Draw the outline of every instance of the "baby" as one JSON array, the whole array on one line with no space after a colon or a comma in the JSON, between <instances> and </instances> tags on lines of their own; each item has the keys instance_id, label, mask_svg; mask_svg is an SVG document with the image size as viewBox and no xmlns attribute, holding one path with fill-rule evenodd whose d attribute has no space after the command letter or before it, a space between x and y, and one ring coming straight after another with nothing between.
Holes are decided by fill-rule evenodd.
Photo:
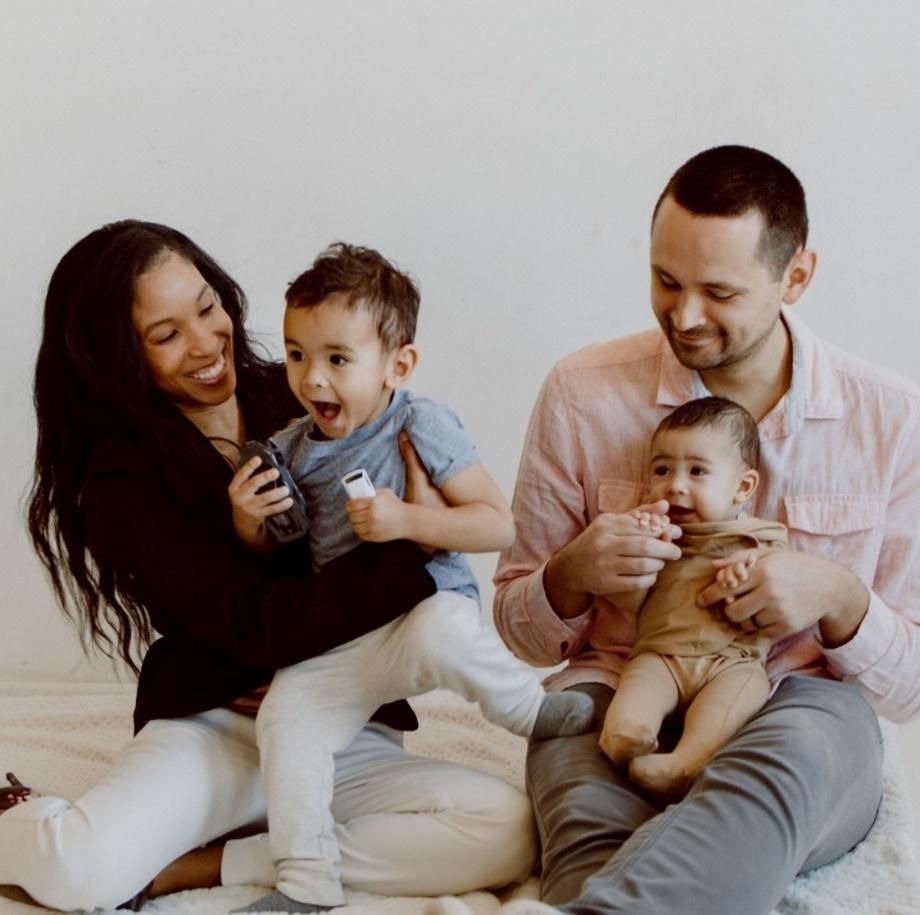
<instances>
[{"instance_id":1,"label":"baby","mask_svg":"<svg viewBox=\"0 0 920 915\"><path fill-rule=\"evenodd\" d=\"M308 416L272 437L306 502L310 545L316 569L364 541L413 540L433 550L428 567L439 591L393 622L341 647L278 672L258 711L256 729L267 796L270 844L278 875L277 892L240 911L322 911L345 903L337 865L339 857L332 816L333 754L347 747L379 706L444 686L478 702L488 719L524 737L545 738L588 732L594 709L589 697L576 693L546 693L538 681L481 622L476 579L461 552L487 552L505 548L515 536L510 508L451 409L405 390L419 355L413 340L420 295L411 280L375 251L338 243L325 251L287 290L284 329L288 383ZM254 548L264 550L272 545L267 519L292 507L287 487L264 488L279 475L253 458L241 467L230 486L237 535ZM407 432L433 483L447 502L439 507L404 502L406 475L397 440ZM343 475L365 468L377 494L349 500L341 482Z\"/></svg>"},{"instance_id":2,"label":"baby","mask_svg":"<svg viewBox=\"0 0 920 915\"><path fill-rule=\"evenodd\" d=\"M669 521L680 526L682 558L665 566L649 591L609 598L624 610L638 607L638 635L605 719L599 746L614 763L627 767L630 779L664 801L678 799L710 758L761 708L771 692L764 664L770 641L752 625L739 626L696 604L697 594L715 579L729 590L745 579L759 557L788 544L784 525L738 515L758 487L759 436L755 420L743 407L722 398L708 397L685 404L664 418L652 436L649 466L649 501L668 500L668 517L636 512L634 516L654 533L666 531ZM678 708L684 710L683 732L673 752L658 754L658 734L664 718ZM727 558L729 563L714 574L713 559Z\"/></svg>"}]
</instances>

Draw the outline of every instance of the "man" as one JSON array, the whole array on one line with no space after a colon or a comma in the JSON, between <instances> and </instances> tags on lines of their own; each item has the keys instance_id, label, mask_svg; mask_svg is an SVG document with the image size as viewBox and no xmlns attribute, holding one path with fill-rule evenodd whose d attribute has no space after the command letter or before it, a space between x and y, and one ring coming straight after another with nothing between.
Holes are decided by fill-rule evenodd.
<instances>
[{"instance_id":1,"label":"man","mask_svg":"<svg viewBox=\"0 0 920 915\"><path fill-rule=\"evenodd\" d=\"M776 639L767 666L775 690L762 711L703 769L683 801L663 811L610 763L597 746L598 733L531 744L527 776L543 844L543 900L572 913L767 913L797 874L833 860L862 840L873 823L881 796L881 747L874 711L901 722L920 712L920 394L914 385L819 341L791 312L815 273L815 254L808 249L805 194L793 173L770 155L732 145L700 153L675 173L656 204L651 233L651 299L661 329L586 348L555 365L541 391L526 439L514 499L518 541L502 554L496 576L496 624L508 644L524 660L543 666L570 661L547 685L584 691L595 699L598 728L635 634L634 618L603 597L650 587L664 563L681 555L674 538L656 539L625 513L644 500L645 446L659 420L677 405L709 393L737 401L757 418L762 444L761 485L749 513L787 524L793 549L765 558L735 590L730 605L717 584L704 589L698 600L746 628L754 626ZM645 508L665 514L667 501Z\"/></svg>"}]
</instances>

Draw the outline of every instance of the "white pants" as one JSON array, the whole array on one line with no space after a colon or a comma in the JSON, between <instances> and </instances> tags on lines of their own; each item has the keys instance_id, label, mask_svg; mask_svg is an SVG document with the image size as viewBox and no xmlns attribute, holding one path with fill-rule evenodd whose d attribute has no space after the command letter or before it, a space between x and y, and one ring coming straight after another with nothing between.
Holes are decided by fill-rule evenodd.
<instances>
[{"instance_id":1,"label":"white pants","mask_svg":"<svg viewBox=\"0 0 920 915\"><path fill-rule=\"evenodd\" d=\"M271 852L278 873L277 888L296 900L322 905L337 906L345 902L339 868L339 834L335 827L333 793L341 774L337 754L346 748L380 705L443 686L479 703L486 718L522 736L530 735L545 693L536 676L510 653L497 636L483 625L477 602L452 592L439 592L387 625L324 654L277 672L258 714L256 727L267 794Z\"/></svg>"},{"instance_id":2,"label":"white pants","mask_svg":"<svg viewBox=\"0 0 920 915\"><path fill-rule=\"evenodd\" d=\"M75 802L41 796L0 815L0 884L19 885L43 905L64 910L113 908L138 892L166 865L189 850L242 827L264 830L266 810L253 720L219 708L187 719L151 721L126 747L101 781ZM510 882L530 872L536 851L530 802L518 791L502 781L467 768L414 756L402 749L399 733L371 724L336 759L336 780L332 805L344 883L357 889L389 895L435 895L459 893ZM225 885L248 883L275 884L276 876L265 835L226 842L221 879Z\"/></svg>"}]
</instances>

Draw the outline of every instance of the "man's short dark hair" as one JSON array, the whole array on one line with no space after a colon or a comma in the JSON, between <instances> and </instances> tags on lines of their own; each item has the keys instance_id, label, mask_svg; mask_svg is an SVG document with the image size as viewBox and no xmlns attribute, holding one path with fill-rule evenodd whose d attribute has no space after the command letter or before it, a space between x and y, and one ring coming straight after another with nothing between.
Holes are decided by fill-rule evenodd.
<instances>
[{"instance_id":1,"label":"man's short dark hair","mask_svg":"<svg viewBox=\"0 0 920 915\"><path fill-rule=\"evenodd\" d=\"M382 343L388 351L414 341L420 298L418 290L411 278L373 249L336 242L319 254L311 267L300 275L290 285L285 295L287 308L311 308L319 305L332 296L339 296L347 308L365 307L370 314Z\"/></svg>"},{"instance_id":2,"label":"man's short dark hair","mask_svg":"<svg viewBox=\"0 0 920 915\"><path fill-rule=\"evenodd\" d=\"M747 467L757 470L760 454L760 445L757 424L752 415L743 407L735 402L725 398L711 396L690 401L679 407L665 417L656 428L653 439L665 431L703 427L724 428L729 432L740 451L741 457Z\"/></svg>"},{"instance_id":3,"label":"man's short dark hair","mask_svg":"<svg viewBox=\"0 0 920 915\"><path fill-rule=\"evenodd\" d=\"M670 197L679 205L695 215L725 217L743 216L752 210L759 212L763 220L763 229L757 251L759 259L779 278L796 252L805 246L808 232L808 219L804 189L792 171L773 156L753 148L737 145L727 145L709 149L694 156L675 172L656 203L653 219L665 198Z\"/></svg>"}]
</instances>

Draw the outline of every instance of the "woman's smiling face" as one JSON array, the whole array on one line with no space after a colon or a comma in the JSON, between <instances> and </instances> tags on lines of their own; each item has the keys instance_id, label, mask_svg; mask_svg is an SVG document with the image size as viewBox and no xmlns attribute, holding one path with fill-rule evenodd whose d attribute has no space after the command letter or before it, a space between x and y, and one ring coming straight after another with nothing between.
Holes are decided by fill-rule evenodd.
<instances>
[{"instance_id":1,"label":"woman's smiling face","mask_svg":"<svg viewBox=\"0 0 920 915\"><path fill-rule=\"evenodd\" d=\"M132 317L152 380L184 412L192 412L224 403L235 393L236 377L233 356L233 326L216 293L191 262L171 251L136 280Z\"/></svg>"}]
</instances>

